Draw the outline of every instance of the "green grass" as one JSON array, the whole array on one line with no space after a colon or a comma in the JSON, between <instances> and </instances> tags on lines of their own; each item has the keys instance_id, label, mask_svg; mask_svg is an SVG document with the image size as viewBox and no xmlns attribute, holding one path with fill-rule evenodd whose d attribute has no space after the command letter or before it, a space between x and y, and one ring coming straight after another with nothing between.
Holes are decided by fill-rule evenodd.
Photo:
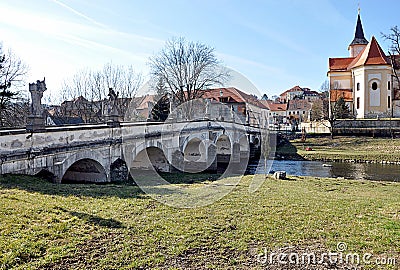
<instances>
[{"instance_id":1,"label":"green grass","mask_svg":"<svg viewBox=\"0 0 400 270\"><path fill-rule=\"evenodd\" d=\"M400 139L375 138L365 137L335 137L333 140L328 137L318 138L307 138L306 142L302 142L299 139L291 141L290 144L285 144L277 150L278 154L289 156L294 156L296 155L309 160L328 160L339 161L346 160L369 161L379 161L400 162ZM305 147L311 147L314 151L305 151Z\"/></svg>"},{"instance_id":2,"label":"green grass","mask_svg":"<svg viewBox=\"0 0 400 270\"><path fill-rule=\"evenodd\" d=\"M395 256L400 260L400 184L392 183L294 177L287 181L268 179L257 192L250 194L247 190L253 176L244 177L234 191L220 200L206 207L187 209L172 208L155 201L134 186L124 185L55 185L36 178L21 176L6 176L0 179L0 214L1 218L0 235L0 268L7 269L133 269L137 268L184 269L201 269L266 268L256 262L255 255L265 247L271 250L292 246L297 250L313 249L334 251L338 242L346 242L350 251L361 253L367 251L377 255L384 254ZM193 188L202 184L197 182Z\"/></svg>"}]
</instances>

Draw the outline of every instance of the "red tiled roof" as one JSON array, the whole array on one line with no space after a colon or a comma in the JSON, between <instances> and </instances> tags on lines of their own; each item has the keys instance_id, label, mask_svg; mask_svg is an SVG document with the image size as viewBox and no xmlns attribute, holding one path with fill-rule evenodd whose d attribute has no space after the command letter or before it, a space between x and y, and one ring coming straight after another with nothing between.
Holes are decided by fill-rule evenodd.
<instances>
[{"instance_id":1,"label":"red tiled roof","mask_svg":"<svg viewBox=\"0 0 400 270\"><path fill-rule=\"evenodd\" d=\"M371 41L355 59L349 64L348 69L365 65L390 65L390 61L383 51L379 44L378 43L375 37L373 36Z\"/></svg>"},{"instance_id":2,"label":"red tiled roof","mask_svg":"<svg viewBox=\"0 0 400 270\"><path fill-rule=\"evenodd\" d=\"M275 103L272 101L268 100L264 100L260 102L263 103L265 107L272 111L285 111L287 110L287 106L288 104L279 103Z\"/></svg>"},{"instance_id":3,"label":"red tiled roof","mask_svg":"<svg viewBox=\"0 0 400 270\"><path fill-rule=\"evenodd\" d=\"M247 94L233 87L228 87L230 88L220 88L204 90L202 97L202 98L206 98L214 100L219 101L221 96L221 90L222 92L222 97L228 98L228 103L248 103L252 104L261 108L265 108L265 105L256 98L258 97L251 95Z\"/></svg>"},{"instance_id":4,"label":"red tiled roof","mask_svg":"<svg viewBox=\"0 0 400 270\"><path fill-rule=\"evenodd\" d=\"M329 58L329 70L332 71L347 71L347 69L350 64L354 59L355 58Z\"/></svg>"},{"instance_id":5,"label":"red tiled roof","mask_svg":"<svg viewBox=\"0 0 400 270\"><path fill-rule=\"evenodd\" d=\"M292 92L305 91L299 86L294 86L294 87L288 90L287 90L281 94L279 95L282 96L283 96L290 92Z\"/></svg>"},{"instance_id":6,"label":"red tiled roof","mask_svg":"<svg viewBox=\"0 0 400 270\"><path fill-rule=\"evenodd\" d=\"M349 102L353 101L353 91L350 89L339 89L335 90L330 90L330 100L331 102L335 102L341 97L343 97L345 101Z\"/></svg>"}]
</instances>

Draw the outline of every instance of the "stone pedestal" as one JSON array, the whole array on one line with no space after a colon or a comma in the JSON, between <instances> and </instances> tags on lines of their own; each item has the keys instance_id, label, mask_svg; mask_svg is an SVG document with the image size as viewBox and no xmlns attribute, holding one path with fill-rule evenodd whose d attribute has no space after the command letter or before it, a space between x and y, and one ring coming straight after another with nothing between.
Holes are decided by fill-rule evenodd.
<instances>
[{"instance_id":1,"label":"stone pedestal","mask_svg":"<svg viewBox=\"0 0 400 270\"><path fill-rule=\"evenodd\" d=\"M28 123L26 127L26 130L29 132L41 132L45 131L45 121L43 117L35 116L28 116Z\"/></svg>"},{"instance_id":2,"label":"stone pedestal","mask_svg":"<svg viewBox=\"0 0 400 270\"><path fill-rule=\"evenodd\" d=\"M120 127L119 116L117 115L107 115L106 117L105 115L106 124L110 127Z\"/></svg>"}]
</instances>

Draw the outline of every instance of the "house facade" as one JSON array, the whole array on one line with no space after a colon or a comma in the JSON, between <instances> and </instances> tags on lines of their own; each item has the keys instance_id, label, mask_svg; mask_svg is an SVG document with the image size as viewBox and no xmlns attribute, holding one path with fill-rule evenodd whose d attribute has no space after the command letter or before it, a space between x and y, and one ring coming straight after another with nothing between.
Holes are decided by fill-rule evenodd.
<instances>
[{"instance_id":1,"label":"house facade","mask_svg":"<svg viewBox=\"0 0 400 270\"><path fill-rule=\"evenodd\" d=\"M202 98L207 99L211 102L211 110L214 111L214 116L221 117L228 120L232 115L231 110L244 123L254 126L267 127L268 125L268 118L269 110L256 96L248 94L234 87L230 87L226 88L205 89Z\"/></svg>"}]
</instances>

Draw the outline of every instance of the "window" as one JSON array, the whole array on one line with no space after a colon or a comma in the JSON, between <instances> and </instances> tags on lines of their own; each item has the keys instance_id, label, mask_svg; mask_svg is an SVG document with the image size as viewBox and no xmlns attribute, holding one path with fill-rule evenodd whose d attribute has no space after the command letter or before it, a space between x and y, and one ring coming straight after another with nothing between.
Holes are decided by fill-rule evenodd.
<instances>
[{"instance_id":1,"label":"window","mask_svg":"<svg viewBox=\"0 0 400 270\"><path fill-rule=\"evenodd\" d=\"M378 86L377 82L373 82L372 85L372 90L377 90L378 88Z\"/></svg>"},{"instance_id":2,"label":"window","mask_svg":"<svg viewBox=\"0 0 400 270\"><path fill-rule=\"evenodd\" d=\"M305 113L305 111L303 111L303 116Z\"/></svg>"},{"instance_id":3,"label":"window","mask_svg":"<svg viewBox=\"0 0 400 270\"><path fill-rule=\"evenodd\" d=\"M391 106L391 98L392 97L388 96L388 107L390 110Z\"/></svg>"},{"instance_id":4,"label":"window","mask_svg":"<svg viewBox=\"0 0 400 270\"><path fill-rule=\"evenodd\" d=\"M388 81L388 90L391 90L391 83L392 82Z\"/></svg>"},{"instance_id":5,"label":"window","mask_svg":"<svg viewBox=\"0 0 400 270\"><path fill-rule=\"evenodd\" d=\"M358 81L357 86L357 88L356 88L358 92L360 89L360 83Z\"/></svg>"},{"instance_id":6,"label":"window","mask_svg":"<svg viewBox=\"0 0 400 270\"><path fill-rule=\"evenodd\" d=\"M359 109L360 109L360 97L357 97L356 104L356 108Z\"/></svg>"}]
</instances>

